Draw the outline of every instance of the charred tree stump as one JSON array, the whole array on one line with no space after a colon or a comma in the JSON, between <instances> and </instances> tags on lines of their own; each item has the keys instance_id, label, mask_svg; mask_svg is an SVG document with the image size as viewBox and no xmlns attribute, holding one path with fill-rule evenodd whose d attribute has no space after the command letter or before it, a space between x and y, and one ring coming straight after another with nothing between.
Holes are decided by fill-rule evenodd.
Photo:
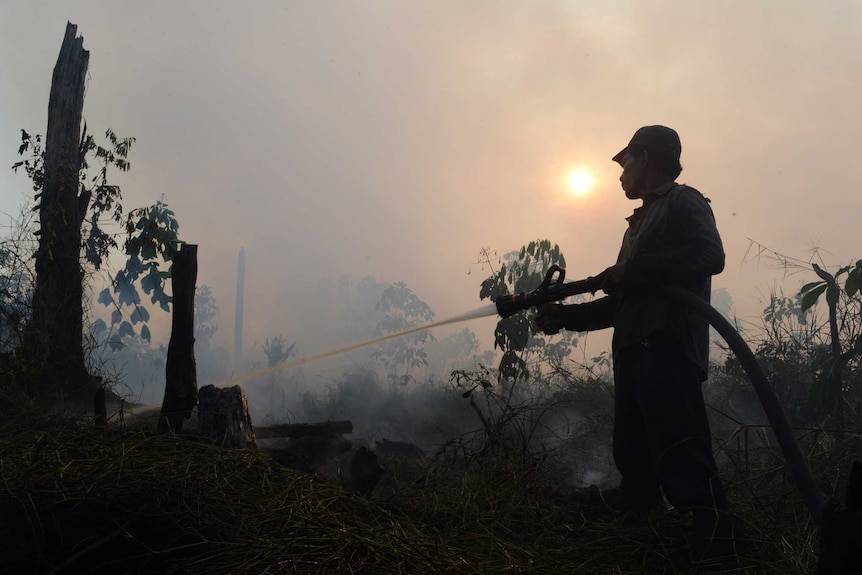
<instances>
[{"instance_id":1,"label":"charred tree stump","mask_svg":"<svg viewBox=\"0 0 862 575\"><path fill-rule=\"evenodd\" d=\"M83 327L83 274L80 262L82 237L81 226L89 205L90 193L79 185L79 174L83 159L85 138L82 134L81 125L85 79L88 67L89 52L83 49L83 37L76 36L77 26L68 23L53 74L49 102L44 161L44 175L41 197L37 196L40 226L38 247L35 254L36 281L33 297L33 332L26 346L27 351L39 365L46 365L43 386L63 380L65 392L81 397L91 397L85 387L89 380L85 366L82 337Z\"/></svg>"},{"instance_id":2,"label":"charred tree stump","mask_svg":"<svg viewBox=\"0 0 862 575\"><path fill-rule=\"evenodd\" d=\"M197 245L184 244L174 255L172 268L173 304L172 327L166 362L166 384L164 398L158 425L158 431L180 433L182 429L183 420L190 418L192 410L197 403L197 389L196 366L194 354L194 299L197 270Z\"/></svg>"},{"instance_id":3,"label":"charred tree stump","mask_svg":"<svg viewBox=\"0 0 862 575\"><path fill-rule=\"evenodd\" d=\"M237 385L227 388L217 388L211 384L200 389L198 396L198 406L199 434L209 438L217 445L230 448L256 448L255 436L249 412L247 398L242 388Z\"/></svg>"}]
</instances>

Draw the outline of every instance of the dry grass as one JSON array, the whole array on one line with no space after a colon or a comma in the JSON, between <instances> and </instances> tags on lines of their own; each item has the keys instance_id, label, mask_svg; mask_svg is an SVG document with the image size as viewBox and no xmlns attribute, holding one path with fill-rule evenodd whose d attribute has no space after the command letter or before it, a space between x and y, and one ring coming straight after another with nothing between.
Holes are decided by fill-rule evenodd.
<instances>
[{"instance_id":1,"label":"dry grass","mask_svg":"<svg viewBox=\"0 0 862 575\"><path fill-rule=\"evenodd\" d=\"M613 519L595 492L571 489L559 483L543 463L498 449L493 451L449 450L430 464L400 475L393 494L381 500L364 499L318 478L289 470L253 451L220 449L193 439L111 427L101 429L69 420L4 431L0 442L0 533L6 549L2 558L15 573L261 573L471 574L488 573L583 574L692 573L677 557L685 542L685 521L679 515L665 509L641 518ZM734 487L732 494L753 543L746 573L810 573L815 563L813 528L778 467Z\"/></svg>"}]
</instances>

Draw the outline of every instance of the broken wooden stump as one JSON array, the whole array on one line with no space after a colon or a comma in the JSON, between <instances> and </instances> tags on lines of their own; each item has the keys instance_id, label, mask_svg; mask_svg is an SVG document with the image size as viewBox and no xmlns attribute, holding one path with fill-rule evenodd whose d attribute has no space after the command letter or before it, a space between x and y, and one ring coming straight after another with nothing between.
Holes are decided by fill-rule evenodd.
<instances>
[{"instance_id":1,"label":"broken wooden stump","mask_svg":"<svg viewBox=\"0 0 862 575\"><path fill-rule=\"evenodd\" d=\"M249 412L247 397L243 389L237 385L227 388L217 388L212 385L206 385L198 391L198 416L199 426L198 433L212 440L218 446L232 448L256 448L256 439Z\"/></svg>"},{"instance_id":2,"label":"broken wooden stump","mask_svg":"<svg viewBox=\"0 0 862 575\"><path fill-rule=\"evenodd\" d=\"M172 326L168 349L166 365L166 386L158 428L159 433L171 431L177 434L181 432L184 419L189 419L197 401L197 384L196 363L194 355L194 306L195 288L198 268L197 261L197 245L183 244L173 257L171 276L173 296Z\"/></svg>"}]
</instances>

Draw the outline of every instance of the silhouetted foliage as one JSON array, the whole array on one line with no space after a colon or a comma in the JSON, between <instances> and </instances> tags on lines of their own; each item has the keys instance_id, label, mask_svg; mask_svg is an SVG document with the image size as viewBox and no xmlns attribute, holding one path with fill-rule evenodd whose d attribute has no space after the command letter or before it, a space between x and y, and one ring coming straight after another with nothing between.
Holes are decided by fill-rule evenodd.
<instances>
[{"instance_id":1,"label":"silhouetted foliage","mask_svg":"<svg viewBox=\"0 0 862 575\"><path fill-rule=\"evenodd\" d=\"M385 288L375 309L383 314L375 330L375 335L385 335L403 332L428 323L433 320L435 314L430 307L402 282L398 282ZM381 344L373 353L373 357L381 362L387 371L392 382L406 385L410 380L410 370L427 365L427 355L423 346L429 341L436 341L431 331L423 330L396 338Z\"/></svg>"},{"instance_id":2,"label":"silhouetted foliage","mask_svg":"<svg viewBox=\"0 0 862 575\"><path fill-rule=\"evenodd\" d=\"M499 371L502 377L514 380L527 380L530 375L530 359L540 361L553 358L558 361L569 355L571 348L577 345L577 334L566 331L557 336L545 336L539 331L526 313L518 313L504 319L500 319L495 330L495 347L503 352L499 365ZM535 240L523 246L519 250L508 253L494 261L490 250L483 250L480 254L480 263L489 267L493 274L481 283L480 298L493 300L501 295L530 292L541 284L549 268L555 264L565 269L565 259L558 245L546 240ZM494 269L496 264L500 266L498 270Z\"/></svg>"},{"instance_id":3,"label":"silhouetted foliage","mask_svg":"<svg viewBox=\"0 0 862 575\"><path fill-rule=\"evenodd\" d=\"M293 353L296 345L294 342L287 347L283 334L272 338L267 338L263 347L263 351L267 358L267 366L274 367L285 362Z\"/></svg>"}]
</instances>

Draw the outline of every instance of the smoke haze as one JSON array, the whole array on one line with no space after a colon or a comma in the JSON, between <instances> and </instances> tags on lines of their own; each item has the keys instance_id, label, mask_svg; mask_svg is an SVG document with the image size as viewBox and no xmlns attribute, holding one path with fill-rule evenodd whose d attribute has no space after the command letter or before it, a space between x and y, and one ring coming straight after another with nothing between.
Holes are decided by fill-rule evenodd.
<instances>
[{"instance_id":1,"label":"smoke haze","mask_svg":"<svg viewBox=\"0 0 862 575\"><path fill-rule=\"evenodd\" d=\"M862 256L852 238L862 206L857 170L850 169L862 121L859 103L862 5L855 1L805 2L566 1L272 2L4 1L0 7L0 155L8 168L16 160L20 129L44 134L51 75L67 20L77 25L91 58L84 115L91 133L136 137L129 174L113 175L123 189L126 209L151 204L163 196L179 218L181 239L200 245L198 285L210 285L220 308L218 344L232 350L236 257L241 246L246 250L245 318L247 347L281 333L304 354L323 351L337 325L320 321L320 281L371 276L382 282L403 281L443 319L480 307L479 285L490 270L474 262L484 246L503 254L539 237L561 244L572 279L595 274L614 261L627 216L633 208L619 189L619 168L609 160L642 124L664 123L677 129L683 141L682 178L710 197L725 243L729 266L713 285L731 294L739 316L759 316L764 295L785 272L745 260L752 239L793 257L808 258L811 247L823 247L827 264L840 265ZM25 177L0 168L0 210L13 215L32 192ZM591 195L578 199L565 190L565 173L577 165L589 169L597 182ZM494 318L468 324L488 345ZM783 282L792 293L808 277ZM154 337L167 342L167 321Z\"/></svg>"}]
</instances>

